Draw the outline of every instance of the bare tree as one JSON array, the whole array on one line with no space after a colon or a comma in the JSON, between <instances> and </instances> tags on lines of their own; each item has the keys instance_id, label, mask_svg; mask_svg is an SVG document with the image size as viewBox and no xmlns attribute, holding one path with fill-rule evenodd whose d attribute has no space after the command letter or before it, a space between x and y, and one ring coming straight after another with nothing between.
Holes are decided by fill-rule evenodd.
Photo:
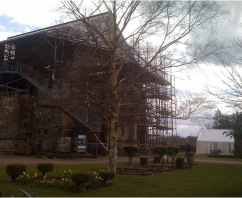
<instances>
[{"instance_id":1,"label":"bare tree","mask_svg":"<svg viewBox=\"0 0 242 198\"><path fill-rule=\"evenodd\" d=\"M201 115L203 113L207 111L215 108L215 106L214 102L208 99L204 94L200 93L192 93L189 91L185 91L181 93L180 93L177 100L178 100L177 105L178 105L177 110L177 119L181 119L185 120L188 119L197 120Z\"/></svg>"},{"instance_id":2,"label":"bare tree","mask_svg":"<svg viewBox=\"0 0 242 198\"><path fill-rule=\"evenodd\" d=\"M241 69L240 64L241 66L241 61L242 39L234 40L233 46L231 46L233 54L232 52L229 56L224 57L220 56L217 56L222 72L215 74L221 85L210 85L206 87L207 92L214 96L219 100L226 104L228 107L232 108L235 113L230 115L222 115L220 111L216 112L214 117L214 121L216 121L220 124L217 127L215 124L215 128L221 128L219 127L225 128L224 125L226 125L226 128L231 128L230 132L224 132L224 135L234 137L235 142L234 145L234 156L241 158L242 149L241 144L242 140L241 121L242 99L242 86L241 81L242 83Z\"/></svg>"},{"instance_id":3,"label":"bare tree","mask_svg":"<svg viewBox=\"0 0 242 198\"><path fill-rule=\"evenodd\" d=\"M160 67L178 67L198 62L213 55L215 49L207 49L206 53L201 50L197 50L193 57L189 56L190 53L181 54L180 48L184 49L192 44L189 40L189 35L197 33L203 28L211 30L216 26L216 20L228 14L221 6L218 2L186 1L181 2L169 1L156 1L152 2L140 1L95 1L91 2L92 10L87 9L87 2L83 1L78 5L72 0L63 0L61 9L67 13L74 19L78 19L82 27L88 34L93 43L99 50L96 50L98 59L95 60L107 75L98 77L101 82L105 85L109 101L104 101L104 99L93 90L89 90L91 98L109 114L108 118L110 126L109 170L116 171L117 159L117 144L118 132L120 129L120 121L122 117L122 103L128 96L130 90L135 88L135 83L138 78L141 78L145 71L160 71ZM140 47L145 42L154 40L156 44L153 52L144 59L141 55ZM134 60L139 60L139 69L134 72L130 76L122 77L127 62L134 62ZM92 16L96 14L105 13L100 16L100 21L92 21ZM162 57L160 61L156 62L158 57Z\"/></svg>"},{"instance_id":4,"label":"bare tree","mask_svg":"<svg viewBox=\"0 0 242 198\"><path fill-rule=\"evenodd\" d=\"M215 86L213 85L206 86L206 90L211 94L223 102L227 104L231 107L236 109L237 110L241 110L242 108L241 104L242 100L242 87L241 83L242 77L240 73L240 68L236 67L223 63L223 66L224 70L220 75L218 74L214 75L220 80L220 85Z\"/></svg>"}]
</instances>

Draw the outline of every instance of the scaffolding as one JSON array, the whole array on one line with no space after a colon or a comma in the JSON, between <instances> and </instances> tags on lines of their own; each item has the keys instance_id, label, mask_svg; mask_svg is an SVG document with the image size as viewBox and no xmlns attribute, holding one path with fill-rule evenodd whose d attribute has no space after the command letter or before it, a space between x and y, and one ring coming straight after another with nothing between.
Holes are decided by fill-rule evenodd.
<instances>
[{"instance_id":1,"label":"scaffolding","mask_svg":"<svg viewBox=\"0 0 242 198\"><path fill-rule=\"evenodd\" d=\"M108 52L104 44L97 44L91 35L87 32L75 27L80 25L79 21L75 21L67 24L55 26L13 37L11 37L6 41L0 43L0 47L4 48L4 62L0 62L0 71L3 75L14 73L25 79L27 84L30 84L36 88L25 90L27 86L20 91L30 94L35 94L34 89L37 89L39 105L52 109L54 117L56 107L60 115L58 125L53 118L51 148L53 148L55 132L57 128L63 130L67 127L62 125L61 116L63 112L78 122L82 131L86 131L88 151L97 154L101 153L102 149L107 148L109 131L109 123L110 115L102 106L112 104L111 97L108 91L108 85L102 79L108 79L109 72L108 65L104 60ZM119 79L121 83L120 92L128 92L127 96L121 104L121 117L120 121L121 131L119 137L118 144L135 144L140 148L141 154L146 155L151 152L151 146L164 144L169 146L174 144L173 136L176 132L175 113L176 109L174 81L166 70L165 61L160 57L152 62L147 68L146 64L149 56L148 49L143 54L134 50L124 65L124 68ZM132 89L124 90L136 74L145 67L144 72L138 77ZM124 50L117 51L117 68L122 60ZM6 84L3 80L0 87L9 90L10 86L16 79ZM13 86L11 89L13 93L18 93L20 89ZM125 136L125 128L134 132ZM27 66L31 62L33 69ZM58 136L61 136L62 132L58 132Z\"/></svg>"}]
</instances>

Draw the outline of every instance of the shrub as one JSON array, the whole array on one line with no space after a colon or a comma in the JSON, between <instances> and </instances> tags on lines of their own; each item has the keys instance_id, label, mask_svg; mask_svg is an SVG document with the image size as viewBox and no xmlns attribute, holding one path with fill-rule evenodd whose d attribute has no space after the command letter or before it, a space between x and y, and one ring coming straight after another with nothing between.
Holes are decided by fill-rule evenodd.
<instances>
[{"instance_id":1,"label":"shrub","mask_svg":"<svg viewBox=\"0 0 242 198\"><path fill-rule=\"evenodd\" d=\"M108 180L113 179L115 175L113 171L109 171L103 170L99 172L99 177L101 177L102 178L104 183Z\"/></svg>"},{"instance_id":2,"label":"shrub","mask_svg":"<svg viewBox=\"0 0 242 198\"><path fill-rule=\"evenodd\" d=\"M139 152L138 148L134 145L127 145L123 147L124 151L126 152L129 157L128 165L131 166L132 162L133 153L135 153Z\"/></svg>"},{"instance_id":3,"label":"shrub","mask_svg":"<svg viewBox=\"0 0 242 198\"><path fill-rule=\"evenodd\" d=\"M176 158L176 161L175 161L177 169L182 169L184 165L184 158Z\"/></svg>"},{"instance_id":4,"label":"shrub","mask_svg":"<svg viewBox=\"0 0 242 198\"><path fill-rule=\"evenodd\" d=\"M96 189L103 187L104 183L102 179L99 175L99 174L94 171L92 175L91 173L91 177L89 181L89 185L88 188L93 190Z\"/></svg>"},{"instance_id":5,"label":"shrub","mask_svg":"<svg viewBox=\"0 0 242 198\"><path fill-rule=\"evenodd\" d=\"M90 180L91 176L90 174L84 173L74 173L71 177L72 181L77 185L75 186L79 186L83 184L88 182Z\"/></svg>"},{"instance_id":6,"label":"shrub","mask_svg":"<svg viewBox=\"0 0 242 198\"><path fill-rule=\"evenodd\" d=\"M11 165L7 165L6 168L6 173L11 177L11 181L16 181L16 179L18 176L23 174L23 172L26 172L26 166L21 164L9 164Z\"/></svg>"},{"instance_id":7,"label":"shrub","mask_svg":"<svg viewBox=\"0 0 242 198\"><path fill-rule=\"evenodd\" d=\"M167 154L167 151L168 147L164 145L157 145L159 146L155 146L151 148L151 150L159 155L161 159L163 157L166 152Z\"/></svg>"},{"instance_id":8,"label":"shrub","mask_svg":"<svg viewBox=\"0 0 242 198\"><path fill-rule=\"evenodd\" d=\"M168 155L173 156L179 153L180 149L180 147L178 146L169 146L168 149Z\"/></svg>"},{"instance_id":9,"label":"shrub","mask_svg":"<svg viewBox=\"0 0 242 198\"><path fill-rule=\"evenodd\" d=\"M37 166L37 168L39 171L40 172L44 175L42 176L45 176L47 172L52 172L54 168L54 164L50 163L39 163Z\"/></svg>"},{"instance_id":10,"label":"shrub","mask_svg":"<svg viewBox=\"0 0 242 198\"><path fill-rule=\"evenodd\" d=\"M160 163L160 158L158 157L154 157L154 163Z\"/></svg>"},{"instance_id":11,"label":"shrub","mask_svg":"<svg viewBox=\"0 0 242 198\"><path fill-rule=\"evenodd\" d=\"M140 165L142 166L148 163L148 157L140 157Z\"/></svg>"},{"instance_id":12,"label":"shrub","mask_svg":"<svg viewBox=\"0 0 242 198\"><path fill-rule=\"evenodd\" d=\"M127 145L123 147L124 151L129 155L131 153L135 153L139 152L138 148L134 145Z\"/></svg>"},{"instance_id":13,"label":"shrub","mask_svg":"<svg viewBox=\"0 0 242 198\"><path fill-rule=\"evenodd\" d=\"M179 152L180 148L179 146L169 146L168 149L168 155L170 155L172 159L172 169L173 171L174 164L174 160L176 156Z\"/></svg>"},{"instance_id":14,"label":"shrub","mask_svg":"<svg viewBox=\"0 0 242 198\"><path fill-rule=\"evenodd\" d=\"M121 147L118 143L117 147L117 151L121 151Z\"/></svg>"}]
</instances>

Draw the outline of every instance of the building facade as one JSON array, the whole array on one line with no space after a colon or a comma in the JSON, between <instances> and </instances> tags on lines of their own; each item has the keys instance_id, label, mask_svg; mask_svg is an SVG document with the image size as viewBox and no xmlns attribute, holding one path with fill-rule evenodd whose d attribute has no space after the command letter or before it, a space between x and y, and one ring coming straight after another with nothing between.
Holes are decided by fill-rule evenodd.
<instances>
[{"instance_id":1,"label":"building facade","mask_svg":"<svg viewBox=\"0 0 242 198\"><path fill-rule=\"evenodd\" d=\"M49 152L54 153L88 152L94 154L99 154L107 152L108 148L110 124L110 114L105 107L112 108L112 94L109 90L110 72L107 57L109 52L105 45L97 37L95 40L81 20L71 22L50 27L11 37L4 41L0 41L0 92L1 96L0 133L0 152L27 153ZM171 78L167 73L164 66L159 65L159 69L152 67L144 68L141 53L130 53L127 57L124 53L129 47L126 43L121 50L117 50L117 68L123 66L118 78L120 95L125 95L120 105L121 109L120 126L118 141L120 148L130 143L138 146L142 154L148 154L152 146L163 144L171 144L172 135L174 131L174 89ZM108 13L87 18L88 23L96 25L106 32L106 27L102 20L107 21ZM133 83L132 87L128 86Z\"/></svg>"}]
</instances>

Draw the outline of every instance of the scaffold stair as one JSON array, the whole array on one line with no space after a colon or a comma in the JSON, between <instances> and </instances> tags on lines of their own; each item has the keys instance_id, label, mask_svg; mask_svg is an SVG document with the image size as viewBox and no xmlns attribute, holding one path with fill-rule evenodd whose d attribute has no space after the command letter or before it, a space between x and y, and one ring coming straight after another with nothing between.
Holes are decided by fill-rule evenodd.
<instances>
[{"instance_id":1,"label":"scaffold stair","mask_svg":"<svg viewBox=\"0 0 242 198\"><path fill-rule=\"evenodd\" d=\"M21 62L15 61L13 62L0 62L0 73L17 73L21 75L23 77L33 85L40 90L41 90L48 84L47 80L44 79L38 74L31 69L29 68L24 64Z\"/></svg>"},{"instance_id":2,"label":"scaffold stair","mask_svg":"<svg viewBox=\"0 0 242 198\"><path fill-rule=\"evenodd\" d=\"M65 112L73 117L87 127L92 130L94 130L94 128L90 126L91 125L86 122L85 121L85 115L80 114L75 108L68 108L58 102L55 101L58 100L54 97L53 99L54 94L53 93L53 89L49 89L48 86L48 81L43 78L33 70L29 68L24 64L22 62L14 61L12 62L0 62L0 73L18 73L33 85L37 88L39 89L40 103L42 105L52 105L54 104L58 106L65 111ZM55 102L53 100L54 98Z\"/></svg>"}]
</instances>

